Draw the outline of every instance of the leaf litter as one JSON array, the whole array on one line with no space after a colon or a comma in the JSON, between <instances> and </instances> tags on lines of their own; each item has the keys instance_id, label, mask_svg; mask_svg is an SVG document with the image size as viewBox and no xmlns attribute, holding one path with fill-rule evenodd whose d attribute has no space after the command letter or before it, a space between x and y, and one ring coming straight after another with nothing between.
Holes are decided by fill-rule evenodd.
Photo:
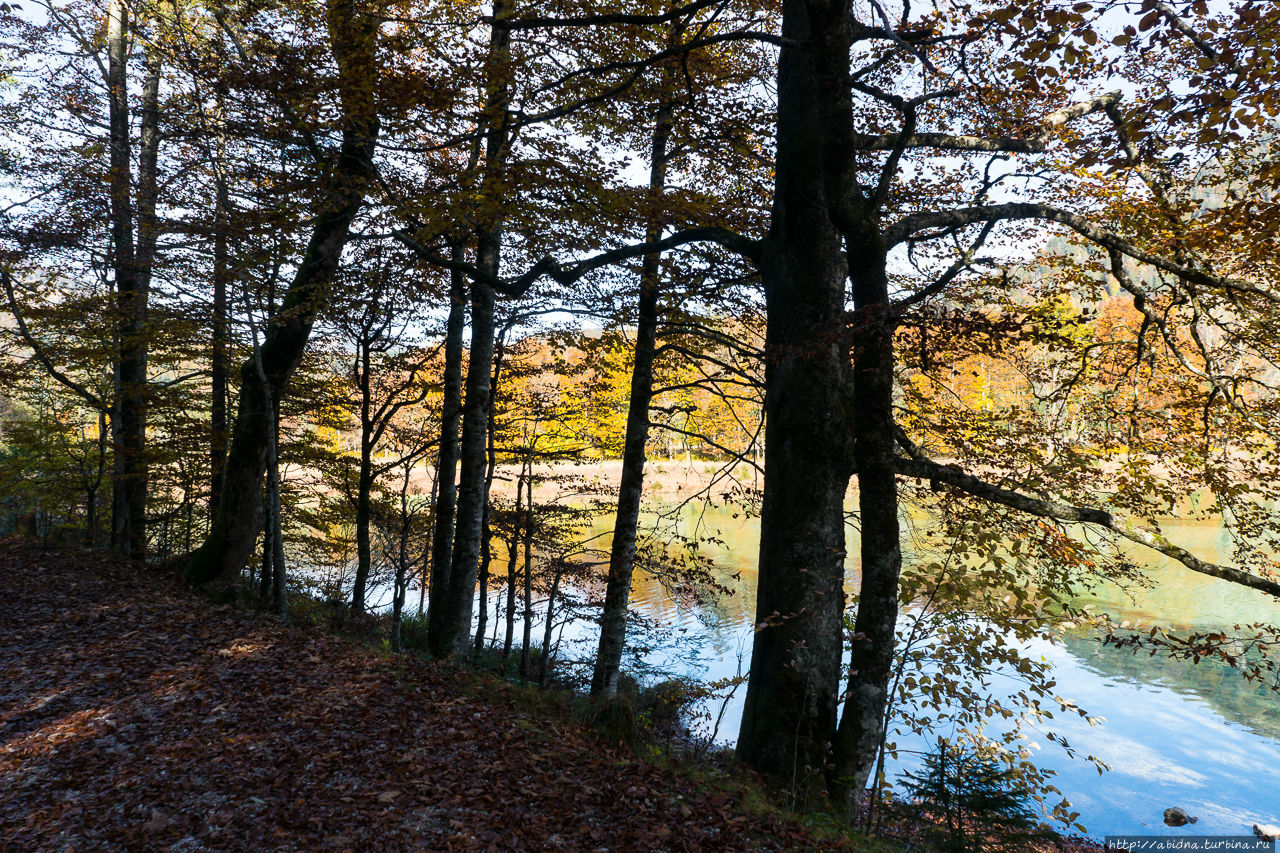
<instances>
[{"instance_id":1,"label":"leaf litter","mask_svg":"<svg viewBox=\"0 0 1280 853\"><path fill-rule=\"evenodd\" d=\"M803 824L784 816L747 814L732 797L699 789L692 782L607 745L576 723L480 696L476 675L449 664L390 657L343 638L212 603L156 571L100 554L0 542L0 849L8 851L438 850L735 851L819 849Z\"/></svg>"}]
</instances>

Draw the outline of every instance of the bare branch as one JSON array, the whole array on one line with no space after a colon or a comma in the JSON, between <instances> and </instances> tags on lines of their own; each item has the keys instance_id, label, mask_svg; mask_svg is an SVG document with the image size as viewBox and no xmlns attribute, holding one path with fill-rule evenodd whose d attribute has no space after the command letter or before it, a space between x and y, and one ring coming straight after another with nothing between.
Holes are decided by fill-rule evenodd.
<instances>
[{"instance_id":1,"label":"bare branch","mask_svg":"<svg viewBox=\"0 0 1280 853\"><path fill-rule=\"evenodd\" d=\"M1189 282L1234 292L1251 294L1273 302L1280 302L1280 293L1256 282L1220 275L1185 265L1148 251L1081 215L1044 204L1029 202L1016 202L1003 204L983 205L906 216L884 230L886 245L891 247L910 239L919 232L939 228L954 228L997 220L1041 219L1065 225L1090 241Z\"/></svg>"},{"instance_id":2,"label":"bare branch","mask_svg":"<svg viewBox=\"0 0 1280 853\"><path fill-rule=\"evenodd\" d=\"M963 271L971 267L975 262L974 255L982 247L995 225L995 220L989 220L967 250L962 251L959 257L934 281L911 295L896 302L896 307L900 310L922 302L943 290Z\"/></svg>"},{"instance_id":3,"label":"bare branch","mask_svg":"<svg viewBox=\"0 0 1280 853\"><path fill-rule=\"evenodd\" d=\"M571 285L592 271L644 255L698 242L716 243L752 261L759 261L760 242L721 227L707 226L683 230L664 238L621 247L603 252L566 266L549 256L538 261L523 274L515 278L505 279L485 273L473 265L443 257L420 243L405 230L395 230L392 235L424 261L438 267L462 272L472 279L486 284L507 297L520 297L542 278L550 278L564 285Z\"/></svg>"},{"instance_id":4,"label":"bare branch","mask_svg":"<svg viewBox=\"0 0 1280 853\"><path fill-rule=\"evenodd\" d=\"M511 29L554 28L581 27L615 25L643 25L664 23L689 15L720 2L723 0L694 0L691 3L677 7L664 13L648 15L617 13L555 18L551 17L525 17L498 22L491 18L484 20Z\"/></svg>"},{"instance_id":5,"label":"bare branch","mask_svg":"<svg viewBox=\"0 0 1280 853\"><path fill-rule=\"evenodd\" d=\"M203 378L208 375L206 371L201 370L187 373L162 382L155 382L151 383L154 387L163 388L167 388L190 381Z\"/></svg>"},{"instance_id":6,"label":"bare branch","mask_svg":"<svg viewBox=\"0 0 1280 853\"><path fill-rule=\"evenodd\" d=\"M884 8L878 0L870 0L872 7L882 21L883 28L875 28L875 32L882 37L886 38L901 48L917 58L926 69L936 74L940 73L927 56L918 46L911 43L898 33Z\"/></svg>"},{"instance_id":7,"label":"bare branch","mask_svg":"<svg viewBox=\"0 0 1280 853\"><path fill-rule=\"evenodd\" d=\"M58 368L43 346L30 332L20 309L17 304L10 274L6 269L0 268L0 282L3 286L11 313L14 318L18 332L27 346L31 348L36 359L45 369L50 376L85 400L91 407L100 412L108 412L110 408L105 402L82 385L71 378Z\"/></svg>"},{"instance_id":8,"label":"bare branch","mask_svg":"<svg viewBox=\"0 0 1280 853\"><path fill-rule=\"evenodd\" d=\"M1190 41L1203 55L1216 62L1223 62L1221 54L1199 35L1189 23L1177 13L1175 9L1162 0L1155 0L1153 6L1171 25ZM1235 59L1225 61L1226 66L1242 77L1246 75L1246 71Z\"/></svg>"},{"instance_id":9,"label":"bare branch","mask_svg":"<svg viewBox=\"0 0 1280 853\"><path fill-rule=\"evenodd\" d=\"M1039 122L1037 134L1026 137L983 137L926 132L910 134L905 143L905 148L933 148L945 150L978 151L1017 153L1041 153L1046 150L1051 130L1075 119L1103 110L1119 101L1122 95L1118 92L1111 92L1104 95L1074 104L1047 115ZM893 150L902 143L900 134L853 134L854 144L858 150Z\"/></svg>"}]
</instances>

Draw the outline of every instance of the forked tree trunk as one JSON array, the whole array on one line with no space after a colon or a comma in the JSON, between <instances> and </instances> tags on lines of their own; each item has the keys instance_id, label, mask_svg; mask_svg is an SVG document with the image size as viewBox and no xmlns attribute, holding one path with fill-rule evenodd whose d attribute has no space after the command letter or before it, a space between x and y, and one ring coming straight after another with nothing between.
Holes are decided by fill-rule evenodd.
<instances>
[{"instance_id":1,"label":"forked tree trunk","mask_svg":"<svg viewBox=\"0 0 1280 853\"><path fill-rule=\"evenodd\" d=\"M484 506L487 502L485 475L490 385L495 343L494 288L479 278L471 283L471 337L463 408L457 512L445 610L435 622L437 631L431 643L433 653L438 656L468 653L482 535ZM510 0L493 0L489 50L486 60L486 97L482 124L485 129L485 161L481 195L489 209L483 212L481 224L477 227L476 267L483 276L496 278L501 270L501 250L503 234L502 185L509 145L507 108L510 100L510 29L503 23L512 13Z\"/></svg>"},{"instance_id":2,"label":"forked tree trunk","mask_svg":"<svg viewBox=\"0 0 1280 853\"><path fill-rule=\"evenodd\" d=\"M456 475L459 456L459 441L462 401L463 338L466 308L466 285L462 273L455 271L451 273L450 306L446 327L441 430L437 466L437 490L434 511L428 610L428 644L434 654L443 647L442 634L447 606L457 495ZM459 242L452 248L453 260L462 261L464 253Z\"/></svg>"},{"instance_id":3,"label":"forked tree trunk","mask_svg":"<svg viewBox=\"0 0 1280 853\"><path fill-rule=\"evenodd\" d=\"M517 568L521 535L522 509L522 499L524 484L524 470L522 465L517 481L517 488L512 519L512 530L508 545L508 567L506 589L505 632L502 655L504 660L509 657L513 643L518 572Z\"/></svg>"},{"instance_id":4,"label":"forked tree trunk","mask_svg":"<svg viewBox=\"0 0 1280 853\"><path fill-rule=\"evenodd\" d=\"M470 633L481 543L484 506L486 502L485 481L488 410L494 346L494 294L492 288L482 282L473 282L471 289L471 340L463 411L457 515L446 609L439 625L439 647L432 650L436 655L465 654L470 650ZM486 235L478 251L477 265L484 269L496 269L498 234Z\"/></svg>"},{"instance_id":5,"label":"forked tree trunk","mask_svg":"<svg viewBox=\"0 0 1280 853\"><path fill-rule=\"evenodd\" d=\"M192 556L185 572L192 583L229 582L239 574L251 553L262 513L262 484L267 462L267 439L271 415L264 407L263 399L279 400L303 355L316 315L322 306L349 235L350 226L361 207L370 178L378 128L373 92L377 21L358 14L352 0L329 0L327 9L330 43L340 72L340 94L342 105L342 143L333 166L329 190L316 210L312 234L280 309L267 331L261 355L265 384L251 359L242 366L239 404L224 472L223 491L218 513L204 542Z\"/></svg>"},{"instance_id":6,"label":"forked tree trunk","mask_svg":"<svg viewBox=\"0 0 1280 853\"><path fill-rule=\"evenodd\" d=\"M883 736L887 693L892 675L901 555L893 425L894 349L884 251L874 222L867 222L859 253L850 252L855 306L853 337L853 413L854 453L858 475L862 578L849 673L849 683L834 749L833 794L839 799L861 799L875 764Z\"/></svg>"}]
</instances>

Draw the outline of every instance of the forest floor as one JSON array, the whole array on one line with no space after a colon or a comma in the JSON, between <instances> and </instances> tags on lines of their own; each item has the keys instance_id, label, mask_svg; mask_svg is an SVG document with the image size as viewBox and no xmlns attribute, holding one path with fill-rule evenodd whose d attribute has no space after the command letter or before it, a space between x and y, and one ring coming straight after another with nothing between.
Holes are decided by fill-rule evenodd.
<instances>
[{"instance_id":1,"label":"forest floor","mask_svg":"<svg viewBox=\"0 0 1280 853\"><path fill-rule=\"evenodd\" d=\"M773 807L767 789L748 773L643 758L607 745L554 692L522 687L457 665L391 654L368 642L342 637L320 620L275 618L211 601L187 589L171 574L97 553L53 549L15 540L0 543L0 851L382 851L613 851L928 850L918 816L883 828L909 844L841 835L838 826ZM1098 851L1081 838L1043 846L1044 851Z\"/></svg>"},{"instance_id":2,"label":"forest floor","mask_svg":"<svg viewBox=\"0 0 1280 853\"><path fill-rule=\"evenodd\" d=\"M101 555L6 542L0 550L0 851L206 850L478 850L689 851L861 849L861 843L820 840L797 817L744 806L740 797L605 745L570 717L540 707L522 690L458 667L394 656L329 632L215 604L156 571Z\"/></svg>"}]
</instances>

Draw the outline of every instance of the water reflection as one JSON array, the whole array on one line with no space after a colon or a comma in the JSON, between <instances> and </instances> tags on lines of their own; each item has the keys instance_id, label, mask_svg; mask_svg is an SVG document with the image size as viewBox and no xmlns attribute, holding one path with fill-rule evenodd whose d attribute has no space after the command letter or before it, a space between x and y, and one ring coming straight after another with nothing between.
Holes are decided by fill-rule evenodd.
<instances>
[{"instance_id":1,"label":"water reflection","mask_svg":"<svg viewBox=\"0 0 1280 853\"><path fill-rule=\"evenodd\" d=\"M1079 630L1057 645L1041 642L1027 644L1024 651L1052 662L1059 693L1105 721L1096 727L1073 715L1060 714L1030 736L1037 764L1058 774L1055 780L1092 834L1242 834L1254 823L1280 823L1280 696L1217 663L1197 664L1102 646L1095 634ZM670 526L683 537L712 536L699 549L715 563L717 580L733 592L703 607L681 599L644 571L637 572L630 601L633 612L666 630L660 636L646 636L645 663L659 670L713 679L731 677L749 666L757 578L758 522L721 507L691 506L647 517L644 524ZM1280 624L1280 604L1259 592L1200 575L1158 556L1136 551L1156 584L1133 592L1108 582L1080 592L1077 602L1136 624L1205 630L1258 621ZM1220 525L1201 521L1169 521L1162 526L1169 539L1219 563L1230 561L1231 542ZM587 662L594 652L597 628L587 619L566 626L560 636L562 658ZM1092 764L1068 757L1044 736L1049 730L1065 738L1081 754L1098 756L1113 769L1099 778ZM744 691L740 689L726 708L718 732L723 741L736 737ZM1167 828L1160 819L1164 808L1178 805L1201 819L1194 827ZM612 518L599 517L587 535L607 554ZM857 533L850 535L847 590L857 586ZM888 770L891 779L916 761L908 752ZM491 593L490 619L499 618L500 592ZM492 567L496 577L505 576L506 564L499 558ZM902 743L906 750L926 748L926 742Z\"/></svg>"},{"instance_id":2,"label":"water reflection","mask_svg":"<svg viewBox=\"0 0 1280 853\"><path fill-rule=\"evenodd\" d=\"M1038 764L1059 774L1056 781L1093 834L1134 833L1167 835L1247 833L1252 822L1280 823L1280 696L1218 663L1195 664L1103 646L1094 634L1083 631L1067 636L1062 644L1032 643L1026 650L1053 663L1061 694L1105 721L1096 727L1077 717L1060 715L1045 725L1083 754L1097 756L1113 768L1100 778L1091 764L1069 758L1042 737L1031 740ZM754 560L758 547L758 521L736 518L725 509L699 507L682 510L680 532L688 537L702 529L721 541L703 548L735 580L735 594L716 605L716 618L706 625L651 578L638 576L632 595L632 608L652 620L698 629L707 641L699 674L712 679L735 674L740 649L749 657L756 579ZM1131 591L1107 582L1081 592L1077 602L1131 623L1204 631L1257 621L1280 624L1280 604L1259 592L1200 575L1159 556L1136 552L1155 583L1151 588ZM1169 539L1217 562L1230 561L1231 541L1221 525L1202 521L1169 521L1162 526ZM1161 822L1162 810L1177 804L1202 819L1193 827L1171 829ZM720 735L734 736L740 716L740 694L727 712ZM856 556L850 561L847 588L857 581ZM856 532L850 536L849 551L857 555Z\"/></svg>"}]
</instances>

